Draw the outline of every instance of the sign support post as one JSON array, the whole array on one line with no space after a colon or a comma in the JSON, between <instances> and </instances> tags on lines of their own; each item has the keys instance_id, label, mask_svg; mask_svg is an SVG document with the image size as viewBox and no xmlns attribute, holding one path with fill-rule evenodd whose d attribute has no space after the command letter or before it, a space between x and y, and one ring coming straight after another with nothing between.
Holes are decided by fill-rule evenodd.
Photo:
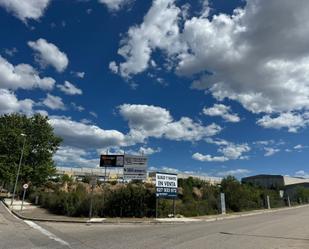
<instances>
[{"instance_id":1,"label":"sign support post","mask_svg":"<svg viewBox=\"0 0 309 249\"><path fill-rule=\"evenodd\" d=\"M266 198L267 204L267 209L271 209L270 202L270 198L268 194Z\"/></svg>"},{"instance_id":2,"label":"sign support post","mask_svg":"<svg viewBox=\"0 0 309 249\"><path fill-rule=\"evenodd\" d=\"M173 216L175 219L176 211L176 198L173 198Z\"/></svg>"},{"instance_id":3,"label":"sign support post","mask_svg":"<svg viewBox=\"0 0 309 249\"><path fill-rule=\"evenodd\" d=\"M156 173L156 219L158 216L158 199L161 198L173 199L173 215L175 218L175 200L177 197L177 193L178 183L177 174L165 173Z\"/></svg>"},{"instance_id":4,"label":"sign support post","mask_svg":"<svg viewBox=\"0 0 309 249\"><path fill-rule=\"evenodd\" d=\"M156 201L155 214L157 220L158 217L158 198L156 195Z\"/></svg>"},{"instance_id":5,"label":"sign support post","mask_svg":"<svg viewBox=\"0 0 309 249\"><path fill-rule=\"evenodd\" d=\"M23 206L26 193L27 188L29 187L28 184L24 184L23 186L24 192L23 190L23 195L21 207L21 212L23 210Z\"/></svg>"},{"instance_id":6,"label":"sign support post","mask_svg":"<svg viewBox=\"0 0 309 249\"><path fill-rule=\"evenodd\" d=\"M225 198L225 194L224 193L220 193L220 198L221 210L221 214L226 214L226 207Z\"/></svg>"}]
</instances>

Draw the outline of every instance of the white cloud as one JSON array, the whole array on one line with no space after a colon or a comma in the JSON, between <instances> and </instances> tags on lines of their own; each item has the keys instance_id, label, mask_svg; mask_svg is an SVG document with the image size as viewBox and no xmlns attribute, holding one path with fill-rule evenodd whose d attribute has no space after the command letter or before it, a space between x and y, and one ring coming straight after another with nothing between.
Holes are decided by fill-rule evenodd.
<instances>
[{"instance_id":1,"label":"white cloud","mask_svg":"<svg viewBox=\"0 0 309 249\"><path fill-rule=\"evenodd\" d=\"M138 105L124 104L118 107L119 112L129 124L130 132L128 139L137 142L143 142L146 138L151 137L159 138L164 137L171 140L182 141L197 141L202 139L207 136L213 136L221 131L221 127L215 124L212 124L208 126L203 126L202 124L194 122L193 120L187 117L183 117L178 121L174 121L169 111L161 107L149 105Z\"/></svg>"},{"instance_id":2,"label":"white cloud","mask_svg":"<svg viewBox=\"0 0 309 249\"><path fill-rule=\"evenodd\" d=\"M117 130L105 130L95 125L90 125L79 122L73 121L68 118L64 117L51 117L49 121L53 127L56 134L64 139L64 145L69 146L88 149L93 148L97 149L102 148L117 146L125 146L125 135Z\"/></svg>"},{"instance_id":3,"label":"white cloud","mask_svg":"<svg viewBox=\"0 0 309 249\"><path fill-rule=\"evenodd\" d=\"M215 139L211 138L207 138L204 140L208 143L213 144L220 146L226 146L230 144L229 142L223 139L217 139L219 138Z\"/></svg>"},{"instance_id":4,"label":"white cloud","mask_svg":"<svg viewBox=\"0 0 309 249\"><path fill-rule=\"evenodd\" d=\"M117 74L118 72L118 67L115 61L113 61L109 63L109 68L113 73Z\"/></svg>"},{"instance_id":5,"label":"white cloud","mask_svg":"<svg viewBox=\"0 0 309 249\"><path fill-rule=\"evenodd\" d=\"M222 177L231 175L234 176L244 176L248 175L251 171L247 169L233 169L235 170L222 171L217 173L217 175Z\"/></svg>"},{"instance_id":6,"label":"white cloud","mask_svg":"<svg viewBox=\"0 0 309 249\"><path fill-rule=\"evenodd\" d=\"M45 99L44 99L42 103L46 106L53 110L57 110L57 109L61 110L65 110L66 109L61 97L56 96L49 94L48 93Z\"/></svg>"},{"instance_id":7,"label":"white cloud","mask_svg":"<svg viewBox=\"0 0 309 249\"><path fill-rule=\"evenodd\" d=\"M85 76L85 72L79 72L71 71L70 73L75 76L79 78L84 78Z\"/></svg>"},{"instance_id":8,"label":"white cloud","mask_svg":"<svg viewBox=\"0 0 309 249\"><path fill-rule=\"evenodd\" d=\"M295 150L300 150L308 148L308 146L305 146L301 144L299 144L293 147Z\"/></svg>"},{"instance_id":9,"label":"white cloud","mask_svg":"<svg viewBox=\"0 0 309 249\"><path fill-rule=\"evenodd\" d=\"M33 112L32 108L33 108L34 103L31 99L18 100L15 94L5 89L0 89L0 114L21 113L19 112L24 113L30 116Z\"/></svg>"},{"instance_id":10,"label":"white cloud","mask_svg":"<svg viewBox=\"0 0 309 249\"><path fill-rule=\"evenodd\" d=\"M94 117L97 118L98 116L96 112L90 111L89 114Z\"/></svg>"},{"instance_id":11,"label":"white cloud","mask_svg":"<svg viewBox=\"0 0 309 249\"><path fill-rule=\"evenodd\" d=\"M244 107L254 113L267 112L265 113L285 112L308 109L309 103L309 53L307 47L309 41L307 15L309 8L309 2L304 0L296 1L285 0L279 1L247 0L244 8L235 9L234 14L217 14L210 17L208 5L204 6L204 12L199 15L191 17L183 17L181 9L176 6L174 0L155 0L139 26L133 26L128 30L127 37L121 43L121 47L118 52L125 60L118 65L120 74L125 78L142 72L148 69L154 51L162 51L167 61L168 66L175 70L178 74L186 76L205 74L198 80L193 83L192 88L207 90L218 100L226 98L240 102Z\"/></svg>"},{"instance_id":12,"label":"white cloud","mask_svg":"<svg viewBox=\"0 0 309 249\"><path fill-rule=\"evenodd\" d=\"M268 147L264 147L265 152L264 156L271 156L279 152L281 150L277 148Z\"/></svg>"},{"instance_id":13,"label":"white cloud","mask_svg":"<svg viewBox=\"0 0 309 249\"><path fill-rule=\"evenodd\" d=\"M140 154L148 155L152 155L152 154L161 152L161 148L160 147L156 148L146 147L140 147L139 150Z\"/></svg>"},{"instance_id":14,"label":"white cloud","mask_svg":"<svg viewBox=\"0 0 309 249\"><path fill-rule=\"evenodd\" d=\"M173 3L175 1L169 0L158 0L153 2L152 6L144 18L144 22L139 26L134 26L130 28L127 35L128 37L120 43L125 44L118 50L118 54L125 58L125 62L119 64L118 71L124 77L130 77L130 75L140 73L147 69L150 63L151 54L154 49L158 48L162 49L170 55L179 50L180 43L178 40L179 29L177 24L180 11ZM116 67L116 63L112 62L114 64L110 64L110 68L115 72Z\"/></svg>"},{"instance_id":15,"label":"white cloud","mask_svg":"<svg viewBox=\"0 0 309 249\"><path fill-rule=\"evenodd\" d=\"M43 16L44 12L48 6L50 2L50 0L0 0L0 6L4 7L8 12L12 12L15 16L24 22L28 21L26 20L28 19L32 19L36 20Z\"/></svg>"},{"instance_id":16,"label":"white cloud","mask_svg":"<svg viewBox=\"0 0 309 249\"><path fill-rule=\"evenodd\" d=\"M79 105L75 104L77 103L71 102L72 107L76 110L80 112L84 111L85 109L83 106Z\"/></svg>"},{"instance_id":17,"label":"white cloud","mask_svg":"<svg viewBox=\"0 0 309 249\"><path fill-rule=\"evenodd\" d=\"M247 157L242 155L244 154L243 153L249 152L252 149L246 144L235 144L231 143L226 146L224 146L218 149L218 152L221 152L223 155L231 160L242 159L247 159Z\"/></svg>"},{"instance_id":18,"label":"white cloud","mask_svg":"<svg viewBox=\"0 0 309 249\"><path fill-rule=\"evenodd\" d=\"M208 108L204 107L203 112L205 115L212 116L218 116L222 117L225 121L230 122L239 122L240 120L239 116L237 114L233 113L231 113L231 108L232 107L221 104L216 104L212 107Z\"/></svg>"},{"instance_id":19,"label":"white cloud","mask_svg":"<svg viewBox=\"0 0 309 249\"><path fill-rule=\"evenodd\" d=\"M141 155L152 155L152 154L161 152L161 148L157 147L159 148L143 147L141 147L137 150L139 151L130 150L126 150L125 152L126 154Z\"/></svg>"},{"instance_id":20,"label":"white cloud","mask_svg":"<svg viewBox=\"0 0 309 249\"><path fill-rule=\"evenodd\" d=\"M8 62L7 60L0 56L0 87L15 90L19 88L24 89L40 88L46 90L51 90L55 83L55 79L48 77L40 78L38 73L31 65L25 64L19 64L15 66Z\"/></svg>"},{"instance_id":21,"label":"white cloud","mask_svg":"<svg viewBox=\"0 0 309 249\"><path fill-rule=\"evenodd\" d=\"M54 154L53 159L56 162L57 166L72 167L70 166L77 167L95 167L99 165L99 158L97 154L98 153L92 153L84 149L68 146L60 146L56 153Z\"/></svg>"},{"instance_id":22,"label":"white cloud","mask_svg":"<svg viewBox=\"0 0 309 249\"><path fill-rule=\"evenodd\" d=\"M236 144L223 140L219 140L207 139L208 142L214 144L218 145L219 147L217 151L221 154L220 156L204 155L200 153L194 153L192 156L193 159L204 162L223 162L231 160L241 160L246 159L249 157L242 154L249 152L252 149L246 143L244 144Z\"/></svg>"},{"instance_id":23,"label":"white cloud","mask_svg":"<svg viewBox=\"0 0 309 249\"><path fill-rule=\"evenodd\" d=\"M127 5L133 1L134 0L99 0L99 2L106 5L110 11L117 11L124 7L126 5Z\"/></svg>"},{"instance_id":24,"label":"white cloud","mask_svg":"<svg viewBox=\"0 0 309 249\"><path fill-rule=\"evenodd\" d=\"M192 156L193 159L204 162L222 162L230 160L227 157L223 156L218 156L204 155L200 153L194 153Z\"/></svg>"},{"instance_id":25,"label":"white cloud","mask_svg":"<svg viewBox=\"0 0 309 249\"><path fill-rule=\"evenodd\" d=\"M47 42L45 39L40 38L36 41L29 41L28 44L36 53L35 52L35 57L42 67L45 67L49 65L53 66L58 72L63 72L66 68L68 65L69 61L67 55L63 52L61 52L57 46L52 43Z\"/></svg>"},{"instance_id":26,"label":"white cloud","mask_svg":"<svg viewBox=\"0 0 309 249\"><path fill-rule=\"evenodd\" d=\"M257 124L265 128L272 128L276 129L287 128L289 132L296 132L301 128L302 128L306 127L309 123L309 118L307 114L308 113L300 114L292 113L288 112L290 113L283 113L275 117L268 115L263 116L262 118L257 121Z\"/></svg>"},{"instance_id":27,"label":"white cloud","mask_svg":"<svg viewBox=\"0 0 309 249\"><path fill-rule=\"evenodd\" d=\"M295 172L295 175L296 177L309 178L309 172L307 172L303 170L298 170L300 171Z\"/></svg>"},{"instance_id":28,"label":"white cloud","mask_svg":"<svg viewBox=\"0 0 309 249\"><path fill-rule=\"evenodd\" d=\"M10 49L5 49L4 51L8 56L13 57L18 51L16 47L14 47Z\"/></svg>"},{"instance_id":29,"label":"white cloud","mask_svg":"<svg viewBox=\"0 0 309 249\"><path fill-rule=\"evenodd\" d=\"M68 81L66 81L65 80L64 85L57 85L58 88L63 92L68 95L80 95L82 94L82 90L78 88L74 85Z\"/></svg>"}]
</instances>

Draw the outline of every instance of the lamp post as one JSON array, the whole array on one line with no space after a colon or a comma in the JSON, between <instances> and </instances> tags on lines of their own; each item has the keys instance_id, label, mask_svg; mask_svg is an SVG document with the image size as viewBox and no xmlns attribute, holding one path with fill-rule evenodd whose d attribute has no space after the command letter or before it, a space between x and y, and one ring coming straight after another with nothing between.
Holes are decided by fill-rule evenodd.
<instances>
[{"instance_id":1,"label":"lamp post","mask_svg":"<svg viewBox=\"0 0 309 249\"><path fill-rule=\"evenodd\" d=\"M21 132L21 136L24 137L23 145L20 158L19 162L18 169L16 177L15 182L13 193L11 201L11 205L12 207L13 203L15 196L18 180L20 172L21 165L24 151L25 143L26 139L26 135L22 133Z\"/></svg>"}]
</instances>

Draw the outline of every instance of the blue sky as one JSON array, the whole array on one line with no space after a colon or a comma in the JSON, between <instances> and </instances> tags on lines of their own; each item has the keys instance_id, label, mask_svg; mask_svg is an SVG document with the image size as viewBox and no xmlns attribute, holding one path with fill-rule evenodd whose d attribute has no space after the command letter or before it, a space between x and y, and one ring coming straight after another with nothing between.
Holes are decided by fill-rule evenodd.
<instances>
[{"instance_id":1,"label":"blue sky","mask_svg":"<svg viewBox=\"0 0 309 249\"><path fill-rule=\"evenodd\" d=\"M309 41L307 16L309 5L307 1L292 2L288 0L276 1L249 0L245 1L183 1L163 0L145 1L123 0L78 0L66 1L44 0L35 1L9 0L0 0L0 21L2 33L0 41L0 114L18 112L30 115L37 113L48 115L55 132L65 140L54 158L58 166L94 167L98 164L99 154L107 150L111 152L142 153L149 155L149 166L153 169L168 169L217 176L232 174L238 177L262 173L293 175L308 177L309 73L309 51L307 45Z\"/></svg>"}]
</instances>

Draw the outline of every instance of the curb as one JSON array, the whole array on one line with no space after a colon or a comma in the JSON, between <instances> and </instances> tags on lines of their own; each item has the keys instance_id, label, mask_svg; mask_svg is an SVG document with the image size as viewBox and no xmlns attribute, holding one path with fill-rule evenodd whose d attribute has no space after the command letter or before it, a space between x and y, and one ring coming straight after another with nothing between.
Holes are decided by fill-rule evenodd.
<instances>
[{"instance_id":1,"label":"curb","mask_svg":"<svg viewBox=\"0 0 309 249\"><path fill-rule=\"evenodd\" d=\"M246 217L264 214L270 213L274 213L284 211L301 208L309 206L309 204L295 206L293 207L286 207L269 210L265 209L260 211L242 214L228 214L225 216L209 218L204 219L192 217L196 219L196 221L161 221L157 220L143 221L110 221L106 220L102 221L97 221L83 220L85 221L77 220L64 220L50 219L36 218L32 218L26 217L20 214L13 210L2 200L1 201L12 214L20 219L24 220L44 222L65 223L89 224L112 224L116 225L123 224L143 224L147 225L152 224L181 224L193 222L212 222L238 218L242 217Z\"/></svg>"}]
</instances>

